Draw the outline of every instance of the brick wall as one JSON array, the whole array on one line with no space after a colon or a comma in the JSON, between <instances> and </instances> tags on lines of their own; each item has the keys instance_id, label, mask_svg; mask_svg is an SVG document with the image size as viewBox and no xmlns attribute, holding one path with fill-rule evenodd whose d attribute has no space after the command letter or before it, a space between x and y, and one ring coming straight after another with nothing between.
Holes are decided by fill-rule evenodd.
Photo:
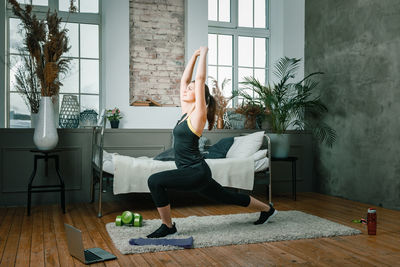
<instances>
[{"instance_id":1,"label":"brick wall","mask_svg":"<svg viewBox=\"0 0 400 267\"><path fill-rule=\"evenodd\" d=\"M184 0L130 0L130 103L137 100L143 100L148 96L157 101L163 104L172 104L179 105L179 88L180 78L184 69Z\"/></svg>"}]
</instances>

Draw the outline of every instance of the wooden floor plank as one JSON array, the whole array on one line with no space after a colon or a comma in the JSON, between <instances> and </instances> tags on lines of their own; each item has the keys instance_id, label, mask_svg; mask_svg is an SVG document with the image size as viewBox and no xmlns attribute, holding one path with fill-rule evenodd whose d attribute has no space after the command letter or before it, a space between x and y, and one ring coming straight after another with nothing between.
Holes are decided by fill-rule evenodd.
<instances>
[{"instance_id":1,"label":"wooden floor plank","mask_svg":"<svg viewBox=\"0 0 400 267\"><path fill-rule=\"evenodd\" d=\"M118 260L95 264L90 266L225 266L291 266L295 265L310 266L350 265L355 266L394 266L400 262L400 225L398 221L400 212L331 196L314 193L298 193L298 201L293 201L289 195L274 196L275 208L279 210L298 210L361 230L362 235L274 242L181 250L161 252L124 255L116 249L105 228L106 223L114 222L116 216L121 214L124 210L130 210L142 214L145 220L160 218L150 197L134 196L131 201L118 201L106 202L103 206L104 214L103 218L97 218L97 205L88 203L67 205L67 214L62 214L58 206L33 207L31 217L25 216L26 208L0 208L0 265L14 266L86 266L69 255L64 228L64 221L82 230L85 248L100 247L118 256ZM246 208L213 203L196 196L187 198L171 195L172 217L202 216L254 212ZM351 223L351 219L358 219L365 216L368 207L376 207L378 218L378 231L376 236L368 236L365 225ZM256 197L265 202L266 198L262 195Z\"/></svg>"},{"instance_id":2,"label":"wooden floor plank","mask_svg":"<svg viewBox=\"0 0 400 267\"><path fill-rule=\"evenodd\" d=\"M16 209L12 208L8 208L5 214L4 218L1 223L0 228L0 254L1 258L5 257L3 256L5 248L5 243L6 245L7 239L9 234ZM1 263L1 259L0 261Z\"/></svg>"},{"instance_id":3,"label":"wooden floor plank","mask_svg":"<svg viewBox=\"0 0 400 267\"><path fill-rule=\"evenodd\" d=\"M21 232L22 224L24 216L24 208L20 207L22 208L17 208L15 213L13 217L11 226L5 246L3 256L0 262L0 266L3 267L13 266L15 263L19 242L21 236Z\"/></svg>"},{"instance_id":4,"label":"wooden floor plank","mask_svg":"<svg viewBox=\"0 0 400 267\"><path fill-rule=\"evenodd\" d=\"M45 260L45 266L60 266L60 262L58 252L57 243L54 226L54 220L52 212L52 208L48 208L44 210L43 219L43 225L44 233L43 240L44 238Z\"/></svg>"},{"instance_id":5,"label":"wooden floor plank","mask_svg":"<svg viewBox=\"0 0 400 267\"><path fill-rule=\"evenodd\" d=\"M17 255L15 265L17 267L25 267L30 265L31 243L32 239L33 225L32 226L33 222L32 216L27 216L26 213L26 209L24 209L23 221L22 225L20 241L19 240Z\"/></svg>"},{"instance_id":6,"label":"wooden floor plank","mask_svg":"<svg viewBox=\"0 0 400 267\"><path fill-rule=\"evenodd\" d=\"M52 209L53 222L56 242L58 250L60 265L62 267L74 266L74 260L72 256L70 255L67 242L65 231L64 223L64 219L66 216L60 211L59 207L53 206Z\"/></svg>"},{"instance_id":7,"label":"wooden floor plank","mask_svg":"<svg viewBox=\"0 0 400 267\"><path fill-rule=\"evenodd\" d=\"M314 265L312 263L304 259L290 253L275 246L274 245L275 242L272 242L268 243L261 243L260 245L265 248L264 250L266 254L268 254L271 258L273 263L276 264L280 265L285 266L296 264L302 265L306 266L306 265L310 266ZM259 245L253 244L253 246L257 247Z\"/></svg>"},{"instance_id":8,"label":"wooden floor plank","mask_svg":"<svg viewBox=\"0 0 400 267\"><path fill-rule=\"evenodd\" d=\"M42 206L41 207L37 206L36 207L32 207L31 214L32 217L33 215L33 223L32 242L30 260L30 265L33 266L45 266L44 255L44 251L43 228L43 210L46 208Z\"/></svg>"}]
</instances>

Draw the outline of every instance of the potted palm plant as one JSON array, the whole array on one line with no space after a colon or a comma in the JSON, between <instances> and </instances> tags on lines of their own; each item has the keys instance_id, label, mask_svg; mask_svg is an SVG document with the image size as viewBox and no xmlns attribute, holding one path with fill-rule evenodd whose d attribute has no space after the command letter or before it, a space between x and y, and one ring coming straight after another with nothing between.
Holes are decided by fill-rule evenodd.
<instances>
[{"instance_id":1,"label":"potted palm plant","mask_svg":"<svg viewBox=\"0 0 400 267\"><path fill-rule=\"evenodd\" d=\"M253 77L246 77L242 83L243 87L238 90L234 91L235 96L240 96L259 104L263 106L266 110L267 116L273 132L276 136L270 138L273 145L272 155L275 157L287 157L289 152L289 144L288 135L284 134L287 129L292 126L302 130L310 130L315 137L329 146L332 146L336 138L336 131L320 120L328 110L324 103L320 100L320 96L315 94L313 91L319 83L312 78L323 73L315 72L308 75L299 82L291 82L296 75L301 59L283 57L274 65L274 73L280 82L263 86L258 80ZM254 90L256 97L254 98L247 93L245 89L250 89Z\"/></svg>"}]
</instances>

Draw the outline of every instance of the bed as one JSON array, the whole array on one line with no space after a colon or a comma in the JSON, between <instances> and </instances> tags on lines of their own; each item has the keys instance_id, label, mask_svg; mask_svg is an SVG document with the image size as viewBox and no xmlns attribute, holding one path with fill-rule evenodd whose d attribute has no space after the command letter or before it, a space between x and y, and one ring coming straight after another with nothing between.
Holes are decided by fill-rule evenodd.
<instances>
[{"instance_id":1,"label":"bed","mask_svg":"<svg viewBox=\"0 0 400 267\"><path fill-rule=\"evenodd\" d=\"M147 185L147 179L153 173L176 168L174 161L162 161L149 157L131 157L108 152L104 150L104 125L93 127L92 146L92 170L91 193L91 202L93 202L97 184L99 184L98 189L98 217L102 217L102 194L104 191L104 180L108 181L112 180L113 185L112 188L114 194L137 193L149 192ZM271 203L271 158L270 154L271 148L270 138L262 132L263 151L259 148L257 152L249 156L241 156L244 152L236 145L236 152L238 156L232 155L228 158L207 158L205 159L211 170L214 179L222 185L226 187L234 188L240 190L253 190L255 174L263 174L262 183L267 185L267 197ZM242 144L241 147L245 146L248 147L253 144ZM234 140L244 140L241 136ZM240 144L239 141L234 144Z\"/></svg>"}]
</instances>

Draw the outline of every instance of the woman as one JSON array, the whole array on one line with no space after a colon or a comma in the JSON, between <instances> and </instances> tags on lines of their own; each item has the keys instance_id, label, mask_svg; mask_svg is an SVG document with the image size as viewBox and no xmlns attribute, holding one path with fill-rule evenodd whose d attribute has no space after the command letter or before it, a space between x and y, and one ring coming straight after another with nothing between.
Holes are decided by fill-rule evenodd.
<instances>
[{"instance_id":1,"label":"woman","mask_svg":"<svg viewBox=\"0 0 400 267\"><path fill-rule=\"evenodd\" d=\"M177 169L156 173L150 176L148 180L148 185L162 221L161 227L146 237L151 238L160 238L175 233L177 230L174 223L172 225L170 205L167 194L167 189L183 190L188 191L195 191L208 198L222 203L239 205L255 210L261 211L260 218L253 224L261 224L266 222L278 212L273 207L255 199L248 195L227 191L213 179L210 169L200 152L198 148L198 143L199 139L202 134L206 121L208 120L208 129L211 130L214 124L215 116L216 103L205 84L206 76L206 59L208 47L200 47L192 56L181 78L180 93L181 104L183 116L178 122L173 131L174 139L175 161ZM199 60L195 80L191 82L191 76L198 56Z\"/></svg>"}]
</instances>

